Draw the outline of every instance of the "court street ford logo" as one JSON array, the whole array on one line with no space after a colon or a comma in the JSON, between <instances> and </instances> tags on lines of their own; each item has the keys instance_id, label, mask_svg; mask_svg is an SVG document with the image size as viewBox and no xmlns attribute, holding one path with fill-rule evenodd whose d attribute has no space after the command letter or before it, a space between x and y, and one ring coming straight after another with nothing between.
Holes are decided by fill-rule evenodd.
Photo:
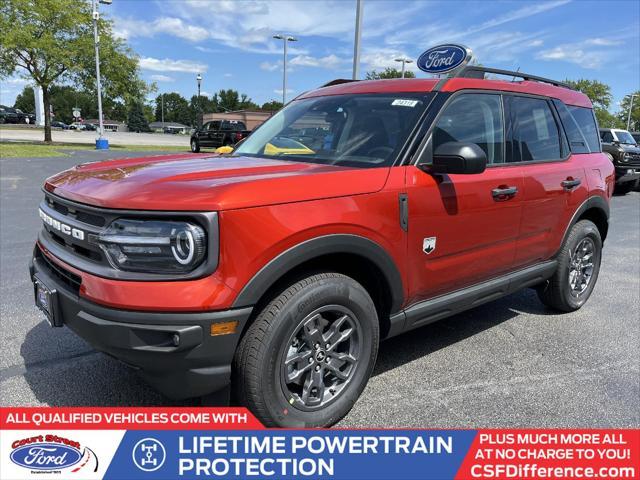
<instances>
[{"instance_id":1,"label":"court street ford logo","mask_svg":"<svg viewBox=\"0 0 640 480\"><path fill-rule=\"evenodd\" d=\"M467 64L472 57L472 53L470 49L462 45L452 44L446 44L433 47L421 54L417 61L417 66L424 72L435 74L440 74L449 72Z\"/></svg>"},{"instance_id":2,"label":"court street ford logo","mask_svg":"<svg viewBox=\"0 0 640 480\"><path fill-rule=\"evenodd\" d=\"M77 464L82 459L83 455L80 450L71 445L67 445L58 443L39 442L41 443L29 443L19 446L12 451L10 455L11 461L15 464L31 470L48 471L59 471ZM20 442L14 442L15 445ZM24 439L28 441L32 439Z\"/></svg>"}]
</instances>

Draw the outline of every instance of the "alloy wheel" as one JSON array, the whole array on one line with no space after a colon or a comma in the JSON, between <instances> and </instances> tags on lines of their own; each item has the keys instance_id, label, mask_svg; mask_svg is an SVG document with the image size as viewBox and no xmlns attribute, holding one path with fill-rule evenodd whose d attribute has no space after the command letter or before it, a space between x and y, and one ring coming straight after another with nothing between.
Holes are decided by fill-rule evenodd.
<instances>
[{"instance_id":1,"label":"alloy wheel","mask_svg":"<svg viewBox=\"0 0 640 480\"><path fill-rule=\"evenodd\" d=\"M308 315L299 323L285 346L281 363L281 384L288 403L302 410L314 410L322 408L336 399L342 394L353 378L361 351L360 324L355 315L347 308L337 305L330 305L318 309Z\"/></svg>"},{"instance_id":2,"label":"alloy wheel","mask_svg":"<svg viewBox=\"0 0 640 480\"><path fill-rule=\"evenodd\" d=\"M594 270L594 257L596 248L593 240L587 237L582 239L570 255L569 274L568 279L572 297L578 297L586 291L590 284Z\"/></svg>"}]
</instances>

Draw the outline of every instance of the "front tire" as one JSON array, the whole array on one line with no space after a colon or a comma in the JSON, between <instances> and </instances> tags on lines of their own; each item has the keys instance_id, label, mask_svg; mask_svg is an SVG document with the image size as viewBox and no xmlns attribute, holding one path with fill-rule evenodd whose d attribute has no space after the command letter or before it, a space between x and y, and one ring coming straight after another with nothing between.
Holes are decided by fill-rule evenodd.
<instances>
[{"instance_id":1,"label":"front tire","mask_svg":"<svg viewBox=\"0 0 640 480\"><path fill-rule=\"evenodd\" d=\"M191 149L192 153L196 153L200 152L200 147L199 143L196 139L192 139L190 143Z\"/></svg>"},{"instance_id":2,"label":"front tire","mask_svg":"<svg viewBox=\"0 0 640 480\"><path fill-rule=\"evenodd\" d=\"M558 264L557 270L552 277L537 288L537 292L540 299L546 306L564 312L571 312L580 309L591 295L597 281L601 262L602 246L602 241L599 231L594 223L588 220L581 220L572 227L565 241L557 258Z\"/></svg>"},{"instance_id":3,"label":"front tire","mask_svg":"<svg viewBox=\"0 0 640 480\"><path fill-rule=\"evenodd\" d=\"M372 372L378 351L379 325L375 306L366 290L350 277L335 273L323 273L308 277L293 284L272 300L259 314L242 339L235 356L232 382L236 399L251 410L265 425L275 427L327 427L336 423L348 413L363 390Z\"/></svg>"}]
</instances>

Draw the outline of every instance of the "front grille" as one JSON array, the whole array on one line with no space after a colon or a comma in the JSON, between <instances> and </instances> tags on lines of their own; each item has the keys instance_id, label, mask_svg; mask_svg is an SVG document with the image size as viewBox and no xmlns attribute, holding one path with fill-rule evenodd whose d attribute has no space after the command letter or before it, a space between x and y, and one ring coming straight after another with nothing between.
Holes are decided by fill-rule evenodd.
<instances>
[{"instance_id":1,"label":"front grille","mask_svg":"<svg viewBox=\"0 0 640 480\"><path fill-rule=\"evenodd\" d=\"M636 167L640 165L640 154L638 153L627 153L625 156L626 161L625 164Z\"/></svg>"},{"instance_id":2,"label":"front grille","mask_svg":"<svg viewBox=\"0 0 640 480\"><path fill-rule=\"evenodd\" d=\"M35 256L45 268L47 272L55 277L68 287L76 294L79 294L81 282L81 277L56 264L52 261L37 247Z\"/></svg>"},{"instance_id":3,"label":"front grille","mask_svg":"<svg viewBox=\"0 0 640 480\"><path fill-rule=\"evenodd\" d=\"M99 227L104 227L107 221L105 217L82 209L82 207L65 205L59 200L47 194L46 199L47 204L52 208L63 215L73 218L83 223Z\"/></svg>"},{"instance_id":4,"label":"front grille","mask_svg":"<svg viewBox=\"0 0 640 480\"><path fill-rule=\"evenodd\" d=\"M110 219L109 214L101 215L97 210L46 194L45 200L40 208L46 214L67 225L80 229L84 234L84 239L77 239L72 235L66 234L44 222L43 238L63 248L72 255L99 265L107 265L108 263L104 255L98 246L89 242L89 236L100 232Z\"/></svg>"}]
</instances>

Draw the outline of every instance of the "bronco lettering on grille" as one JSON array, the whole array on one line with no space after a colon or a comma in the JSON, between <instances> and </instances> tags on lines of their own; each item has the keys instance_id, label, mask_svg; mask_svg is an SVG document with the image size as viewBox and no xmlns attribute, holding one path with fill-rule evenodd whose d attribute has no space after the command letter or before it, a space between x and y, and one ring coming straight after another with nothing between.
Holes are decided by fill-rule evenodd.
<instances>
[{"instance_id":1,"label":"bronco lettering on grille","mask_svg":"<svg viewBox=\"0 0 640 480\"><path fill-rule=\"evenodd\" d=\"M47 214L41 209L39 209L39 215L42 221L54 229L66 235L70 236L79 240L85 240L85 231L75 228L63 223Z\"/></svg>"}]
</instances>

